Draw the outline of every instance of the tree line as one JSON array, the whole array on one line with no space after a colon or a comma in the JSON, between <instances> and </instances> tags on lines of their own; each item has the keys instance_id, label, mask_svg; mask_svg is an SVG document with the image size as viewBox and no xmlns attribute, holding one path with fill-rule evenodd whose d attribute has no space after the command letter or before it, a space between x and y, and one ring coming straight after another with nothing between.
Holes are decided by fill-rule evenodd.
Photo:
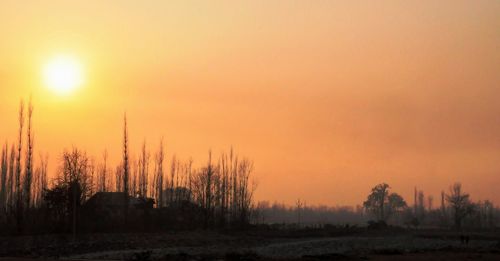
<instances>
[{"instance_id":1,"label":"tree line","mask_svg":"<svg viewBox=\"0 0 500 261\"><path fill-rule=\"evenodd\" d=\"M162 138L152 154L144 139L136 161L130 157L129 135L126 114L123 120L122 162L114 166L109 163L107 150L97 159L89 155L85 151L75 147L63 151L55 174L49 179L48 168L48 155L40 155L35 161L34 152L34 133L32 124L33 108L31 99L26 111L24 101L19 104L18 141L14 144L5 143L1 150L0 179L0 221L4 228L15 229L15 233L28 233L45 226L62 227L67 231L76 231L76 224L81 223L83 205L98 192L120 192L127 195L123 215L127 217L130 200L139 199L145 201L150 200L153 204L154 209L177 209L189 207L196 209L198 217L196 222L206 228L215 227L243 226L249 223L253 200L253 195L256 185L251 176L253 169L253 162L248 158L238 156L232 149L215 157L209 151L207 161L199 167L194 167L192 158L183 162L174 155L167 161L163 139Z\"/></svg>"},{"instance_id":2,"label":"tree line","mask_svg":"<svg viewBox=\"0 0 500 261\"><path fill-rule=\"evenodd\" d=\"M448 192L442 191L440 202L438 207L434 205L434 198L431 196L425 197L424 191L415 189L413 203L413 207L410 207L402 197L396 193L391 193L389 184L383 183L374 187L366 200L363 204L364 208L379 222L395 221L397 223L417 228L422 226L433 227L452 227L457 229L470 228L492 228L497 226L499 214L500 210L489 200L475 202L471 200L470 194L465 192L462 187L462 184L457 182L449 187Z\"/></svg>"},{"instance_id":3,"label":"tree line","mask_svg":"<svg viewBox=\"0 0 500 261\"><path fill-rule=\"evenodd\" d=\"M394 225L412 228L441 228L468 229L490 229L499 226L500 209L489 200L479 201L472 201L469 193L464 192L461 183L456 183L450 186L447 192L442 190L439 204L434 204L434 198L430 195L426 197L424 191L415 189L414 193L413 204L408 203L400 194L391 191L391 187L384 182L373 187L363 203L354 207L348 206L333 207L322 205L308 205L300 199L293 205L287 205L276 202L261 201L257 203L253 216L253 221L257 224L265 224L288 228L316 227L335 224L340 225L363 225L367 223L371 226L381 226Z\"/></svg>"},{"instance_id":4,"label":"tree line","mask_svg":"<svg viewBox=\"0 0 500 261\"><path fill-rule=\"evenodd\" d=\"M192 159L180 160L174 155L167 160L163 138L152 151L144 139L136 158L131 156L127 117L123 117L123 134L122 155L120 164L110 165L106 149L98 159L75 147L63 150L56 173L49 179L47 154L34 155L35 136L32 119L34 110L31 99L27 105L21 100L19 107L17 141L9 145L7 141L1 148L0 171L0 223L5 232L16 233L49 232L54 229L66 232L71 231L76 232L79 224L94 217L83 214L83 206L98 192L119 192L126 195L121 215L124 219L122 228L137 220L145 224L153 223L161 227L185 226L190 227L217 228L239 227L254 223L263 224L294 223L297 227L319 224L337 223L360 224L370 220L374 223L392 224L410 227L453 227L460 229L465 227L488 228L497 226L500 211L490 200L473 202L469 194L464 192L460 183L452 184L448 192L442 191L439 204L435 204L433 196L425 196L423 191L415 189L413 206L409 205L402 196L393 192L388 184L382 183L373 187L363 204L353 207L309 206L299 199L293 207L278 203L260 202L254 205L253 196L256 185L251 177L253 162L247 158L238 156L233 150L214 156L209 150L206 162L195 168ZM134 213L129 211L130 200L150 202L155 210L133 220L125 220L128 216L133 217ZM109 224L117 223L113 219Z\"/></svg>"}]
</instances>

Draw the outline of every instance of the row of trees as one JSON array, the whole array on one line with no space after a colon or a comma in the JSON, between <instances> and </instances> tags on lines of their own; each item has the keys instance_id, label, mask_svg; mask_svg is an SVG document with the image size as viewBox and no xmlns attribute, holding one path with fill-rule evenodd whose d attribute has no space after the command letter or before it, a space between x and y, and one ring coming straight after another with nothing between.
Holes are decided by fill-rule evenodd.
<instances>
[{"instance_id":1,"label":"row of trees","mask_svg":"<svg viewBox=\"0 0 500 261\"><path fill-rule=\"evenodd\" d=\"M254 223L261 224L283 224L294 225L297 227L304 227L331 224L364 224L369 219L364 213L364 209L360 206L353 207L351 206L341 206L335 207L323 205L308 205L304 202L298 199L295 205L290 206L283 203L263 201L258 202L252 215Z\"/></svg>"},{"instance_id":2,"label":"row of trees","mask_svg":"<svg viewBox=\"0 0 500 261\"><path fill-rule=\"evenodd\" d=\"M50 214L44 222L72 224L74 232L78 220L80 207L97 192L119 192L141 199L152 198L157 209L183 209L187 206L197 208L204 227L222 227L248 224L252 215L255 222L276 223L286 222L321 223L340 222L345 217L354 224L368 219L367 214L380 221L417 226L453 226L460 228L464 225L470 226L491 227L496 226L498 211L490 201L471 202L469 194L463 192L461 184L454 184L447 193L442 192L440 208L433 207L433 197L425 197L424 192L415 190L414 204L412 209L399 194L390 192L390 186L384 183L374 187L361 208L336 208L307 206L299 200L295 207L260 202L256 210L252 203L255 184L250 177L254 165L248 158L240 158L231 150L227 153L222 153L215 159L209 151L207 162L197 168L193 167L193 160L181 161L174 154L170 160L166 160L163 141L161 139L155 153L151 153L144 140L137 157L130 157L129 135L126 115L124 119L122 161L114 167L110 167L107 151L99 161L76 148L63 151L58 170L51 183L48 179L48 155L40 155L37 162L34 156L33 106L30 100L26 111L24 102L20 102L18 139L15 144L5 143L1 148L0 171L0 222L16 228L17 232L22 232L25 224L32 224L39 219L40 209ZM124 209L128 209L128 196Z\"/></svg>"},{"instance_id":3,"label":"row of trees","mask_svg":"<svg viewBox=\"0 0 500 261\"><path fill-rule=\"evenodd\" d=\"M390 193L390 188L388 184L383 183L374 187L363 205L366 210L379 221L387 222L391 218L397 222L417 227L422 225L429 226L442 226L447 227L452 226L460 230L465 224L469 227L495 227L499 210L495 208L492 202L487 200L475 202L471 201L469 194L463 191L461 183L456 183L449 187L449 193L441 192L441 204L439 208L433 208L433 197L429 196L425 201L424 191L415 190L413 209L409 207L403 198L396 193Z\"/></svg>"},{"instance_id":4,"label":"row of trees","mask_svg":"<svg viewBox=\"0 0 500 261\"><path fill-rule=\"evenodd\" d=\"M458 229L469 228L492 228L499 225L500 209L494 206L490 200L473 202L469 194L464 192L460 183L453 184L449 189L448 193L442 192L440 205L435 206L431 196L426 197L423 191L415 189L414 204L410 205L399 194L392 192L388 184L382 183L373 187L363 204L355 207L335 207L307 205L304 201L298 200L295 205L289 206L275 202L271 203L263 201L257 203L253 216L253 222L260 224L282 224L286 226L307 227L330 224L364 224L368 222L378 225L390 223L396 225L412 227L439 227L446 228L453 227Z\"/></svg>"},{"instance_id":5,"label":"row of trees","mask_svg":"<svg viewBox=\"0 0 500 261\"><path fill-rule=\"evenodd\" d=\"M1 148L0 179L0 219L5 222L9 221L15 223L18 230L22 230L24 219L30 213L30 209L42 206L43 196L43 192L47 187L48 182L47 175L47 168L48 156L40 155L38 165L34 168L34 134L32 121L33 115L33 106L30 98L26 111L24 101L20 102L18 121L19 126L17 142L10 145L6 142Z\"/></svg>"},{"instance_id":6,"label":"row of trees","mask_svg":"<svg viewBox=\"0 0 500 261\"><path fill-rule=\"evenodd\" d=\"M63 154L64 164L56 183L66 187L74 181L78 183L82 191L80 205L96 192L107 192L112 191L123 192L138 198L154 198L156 208L178 208L188 204L194 204L203 210L204 222L205 227L216 226L222 226L248 223L255 184L251 181L250 176L253 169L253 164L248 158L239 158L231 149L228 154L222 153L215 161L209 151L207 163L199 168L194 168L192 159L184 162L173 156L170 162L170 169L166 170L166 163L163 143L162 139L152 159L144 141L137 161L130 159L129 152L127 122L125 116L124 122L123 159L114 172L114 177L108 174L113 172L107 168L107 153L104 153L102 162L95 166L94 161L83 152L77 149ZM81 167L77 170L78 176L71 179L72 169L78 168L80 163Z\"/></svg>"},{"instance_id":7,"label":"row of trees","mask_svg":"<svg viewBox=\"0 0 500 261\"><path fill-rule=\"evenodd\" d=\"M32 123L33 108L31 100L26 113L22 100L19 111L19 135L17 143L10 146L6 143L1 150L0 179L0 222L7 224L14 224L18 232L23 232L23 223L30 223L41 209L47 210L54 222L64 222L76 226L80 207L97 192L122 192L136 198L154 200L156 208L179 208L188 205L201 210L203 214L203 224L207 227L215 226L242 225L248 223L252 205L252 199L255 186L250 177L253 170L253 164L248 158L240 158L231 149L228 154L222 153L215 160L209 151L208 161L199 168L193 167L193 160L182 161L173 156L169 163L165 158L163 139L159 143L156 152L151 153L144 141L136 161L130 157L129 138L126 114L124 118L122 161L114 168L109 166L108 153L104 152L100 160L97 160L78 148L64 151L61 156L60 165L54 178L49 183L48 174L48 155L40 156L38 161L34 161L34 135Z\"/></svg>"}]
</instances>

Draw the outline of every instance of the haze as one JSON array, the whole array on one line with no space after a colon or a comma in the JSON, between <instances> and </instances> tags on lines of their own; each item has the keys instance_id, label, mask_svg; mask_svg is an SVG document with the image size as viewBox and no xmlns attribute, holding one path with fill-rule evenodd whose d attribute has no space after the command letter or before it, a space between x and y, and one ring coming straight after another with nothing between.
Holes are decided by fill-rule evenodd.
<instances>
[{"instance_id":1,"label":"haze","mask_svg":"<svg viewBox=\"0 0 500 261\"><path fill-rule=\"evenodd\" d=\"M98 157L106 147L115 165L120 159L123 112L128 114L131 144L136 153L145 138L152 151L157 148L160 138L164 136L168 160L173 154L182 159L192 157L198 165L206 161L209 148L215 153L234 147L239 154L253 158L258 184L256 198L291 203L300 198L309 204L360 205L373 185L385 181L409 200L415 186L436 197L457 180L477 199L490 199L499 203L500 163L500 1L218 1L209 3L185 1L150 1L140 4L135 1L5 1L0 2L0 142L16 140L18 103L21 98L33 97L35 107L34 122L36 151L49 152L51 169L55 170L62 149L77 146ZM59 97L43 86L41 68L49 56L68 53L79 57L86 70L86 83L69 96Z\"/></svg>"}]
</instances>

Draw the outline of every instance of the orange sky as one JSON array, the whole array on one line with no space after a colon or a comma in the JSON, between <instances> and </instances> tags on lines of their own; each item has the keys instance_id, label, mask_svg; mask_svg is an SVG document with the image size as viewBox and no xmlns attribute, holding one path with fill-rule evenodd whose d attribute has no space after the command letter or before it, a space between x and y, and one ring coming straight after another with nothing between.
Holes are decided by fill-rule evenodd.
<instances>
[{"instance_id":1,"label":"orange sky","mask_svg":"<svg viewBox=\"0 0 500 261\"><path fill-rule=\"evenodd\" d=\"M119 163L123 112L128 112L132 147L138 150L144 138L156 149L160 137L164 136L169 159L174 152L181 160L192 156L201 165L210 147L216 153L234 146L238 153L253 158L258 182L257 198L290 203L300 198L310 204L352 205L361 203L372 186L380 182L387 182L410 201L414 185L435 196L455 181L461 181L474 199L492 199L500 203L500 101L500 1L166 1L17 1L3 0L0 5L0 140L14 141L15 137L19 98L33 95L35 108L36 149L50 154L52 167L63 149L76 145L97 156L106 147L114 162ZM58 96L43 86L40 75L43 65L52 55L68 53L79 58L86 71L85 84L69 96Z\"/></svg>"}]
</instances>

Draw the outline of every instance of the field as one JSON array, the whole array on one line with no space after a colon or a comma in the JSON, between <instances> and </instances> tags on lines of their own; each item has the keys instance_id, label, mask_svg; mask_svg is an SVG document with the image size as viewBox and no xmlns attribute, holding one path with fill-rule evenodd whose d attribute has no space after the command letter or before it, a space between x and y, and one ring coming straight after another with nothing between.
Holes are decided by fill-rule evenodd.
<instances>
[{"instance_id":1,"label":"field","mask_svg":"<svg viewBox=\"0 0 500 261\"><path fill-rule=\"evenodd\" d=\"M402 230L390 231L371 231L358 229L342 230L332 231L315 230L291 231L253 231L224 233L207 231L142 234L133 233L125 234L96 234L80 235L75 239L70 235L50 235L1 238L0 249L0 256L7 258L33 258L83 260L240 260L362 260L468 260L472 259L493 260L500 260L500 234L493 232L470 233L471 241L466 245L461 243L458 234L448 231L406 231Z\"/></svg>"}]
</instances>

